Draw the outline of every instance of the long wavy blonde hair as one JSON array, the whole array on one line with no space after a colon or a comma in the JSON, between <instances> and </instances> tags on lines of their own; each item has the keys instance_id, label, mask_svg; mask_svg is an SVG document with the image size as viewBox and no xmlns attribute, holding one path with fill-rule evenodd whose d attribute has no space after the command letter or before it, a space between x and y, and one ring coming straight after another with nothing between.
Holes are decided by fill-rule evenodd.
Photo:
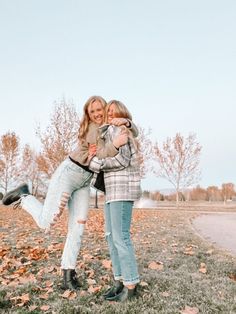
<instances>
[{"instance_id":1,"label":"long wavy blonde hair","mask_svg":"<svg viewBox=\"0 0 236 314\"><path fill-rule=\"evenodd\" d=\"M90 120L88 112L88 107L96 101L100 102L105 112L105 108L107 104L105 100L100 96L91 96L86 102L83 109L83 115L82 119L80 123L79 132L78 136L79 140L84 140L85 137L87 133Z\"/></svg>"},{"instance_id":2,"label":"long wavy blonde hair","mask_svg":"<svg viewBox=\"0 0 236 314\"><path fill-rule=\"evenodd\" d=\"M105 120L107 123L108 119L108 112L109 108L113 103L115 106L115 112L114 114L116 118L121 118L130 119L128 120L132 121L132 116L128 109L127 108L121 101L116 100L112 100L108 102L106 107L105 110ZM139 143L137 139L135 137L134 139L133 133L129 130L128 129L128 134L130 139L133 143L134 147L136 150L137 151L139 151ZM126 128L125 126L121 126L121 127Z\"/></svg>"},{"instance_id":3,"label":"long wavy blonde hair","mask_svg":"<svg viewBox=\"0 0 236 314\"><path fill-rule=\"evenodd\" d=\"M115 117L119 118L123 118L128 119L132 121L132 116L128 109L127 108L121 101L116 100L112 100L108 102L105 111L105 120L107 123L108 117L108 112L109 108L113 103L115 106Z\"/></svg>"}]
</instances>

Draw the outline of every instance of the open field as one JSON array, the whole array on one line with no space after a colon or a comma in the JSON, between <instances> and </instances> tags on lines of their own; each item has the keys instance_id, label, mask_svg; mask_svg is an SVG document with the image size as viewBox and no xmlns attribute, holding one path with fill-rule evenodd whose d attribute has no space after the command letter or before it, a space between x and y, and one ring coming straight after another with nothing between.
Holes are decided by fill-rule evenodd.
<instances>
[{"instance_id":1,"label":"open field","mask_svg":"<svg viewBox=\"0 0 236 314\"><path fill-rule=\"evenodd\" d=\"M139 297L135 300L122 304L106 302L102 299L101 295L112 282L112 276L107 247L103 235L103 214L101 209L90 211L90 215L83 241L81 254L78 260L77 270L82 286L78 293L71 293L60 290L60 258L66 231L66 212L49 235L45 235L38 229L28 214L21 209L15 210L11 208L0 207L0 234L1 238L0 253L0 303L1 313L129 313L180 313L185 314L208 313L236 313L236 258L223 250L217 249L194 233L190 220L202 212L211 210L211 206L203 206L181 207L177 212L174 208L148 209L135 209L132 230L141 277L141 283L139 287ZM227 207L222 206L212 206L213 211L236 211L236 208L231 205Z\"/></svg>"}]
</instances>

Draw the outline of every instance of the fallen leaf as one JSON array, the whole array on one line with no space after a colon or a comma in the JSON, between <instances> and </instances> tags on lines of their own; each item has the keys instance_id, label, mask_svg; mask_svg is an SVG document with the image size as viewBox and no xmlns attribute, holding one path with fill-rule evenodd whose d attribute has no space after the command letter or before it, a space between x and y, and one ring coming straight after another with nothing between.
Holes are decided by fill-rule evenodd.
<instances>
[{"instance_id":1,"label":"fallen leaf","mask_svg":"<svg viewBox=\"0 0 236 314\"><path fill-rule=\"evenodd\" d=\"M92 285L96 284L96 280L92 279L88 278L90 279L87 279L87 281L88 285Z\"/></svg>"},{"instance_id":2,"label":"fallen leaf","mask_svg":"<svg viewBox=\"0 0 236 314\"><path fill-rule=\"evenodd\" d=\"M17 304L19 305L17 306L22 306L29 302L30 298L28 292L27 294L23 294L23 295L10 298L12 300L16 302L16 304L19 300L21 302Z\"/></svg>"},{"instance_id":3,"label":"fallen leaf","mask_svg":"<svg viewBox=\"0 0 236 314\"><path fill-rule=\"evenodd\" d=\"M204 274L208 273L207 272L206 265L205 263L201 263L200 266L199 272L203 273Z\"/></svg>"},{"instance_id":4,"label":"fallen leaf","mask_svg":"<svg viewBox=\"0 0 236 314\"><path fill-rule=\"evenodd\" d=\"M111 269L111 260L103 260L102 263L103 266L107 269Z\"/></svg>"},{"instance_id":5,"label":"fallen leaf","mask_svg":"<svg viewBox=\"0 0 236 314\"><path fill-rule=\"evenodd\" d=\"M193 307L185 306L185 309L180 311L181 314L197 314L199 313L199 309L195 307Z\"/></svg>"},{"instance_id":6,"label":"fallen leaf","mask_svg":"<svg viewBox=\"0 0 236 314\"><path fill-rule=\"evenodd\" d=\"M30 312L35 310L37 307L36 305L30 305L32 306L28 306L30 307L28 308Z\"/></svg>"},{"instance_id":7,"label":"fallen leaf","mask_svg":"<svg viewBox=\"0 0 236 314\"><path fill-rule=\"evenodd\" d=\"M48 311L50 308L50 306L48 305L44 305L39 308L43 311Z\"/></svg>"},{"instance_id":8,"label":"fallen leaf","mask_svg":"<svg viewBox=\"0 0 236 314\"><path fill-rule=\"evenodd\" d=\"M207 253L205 254L212 255L214 251L215 250L211 249L205 252Z\"/></svg>"},{"instance_id":9,"label":"fallen leaf","mask_svg":"<svg viewBox=\"0 0 236 314\"><path fill-rule=\"evenodd\" d=\"M91 286L88 288L88 292L91 293L96 293L101 290L102 286L96 286L98 287Z\"/></svg>"},{"instance_id":10,"label":"fallen leaf","mask_svg":"<svg viewBox=\"0 0 236 314\"><path fill-rule=\"evenodd\" d=\"M142 281L138 284L143 287L148 286L148 283L147 283L143 281Z\"/></svg>"},{"instance_id":11,"label":"fallen leaf","mask_svg":"<svg viewBox=\"0 0 236 314\"><path fill-rule=\"evenodd\" d=\"M39 295L40 300L41 299L45 299L46 301L49 297L50 296L46 293L44 294Z\"/></svg>"},{"instance_id":12,"label":"fallen leaf","mask_svg":"<svg viewBox=\"0 0 236 314\"><path fill-rule=\"evenodd\" d=\"M228 276L231 280L236 281L236 273L231 273L233 274L229 274L229 276Z\"/></svg>"},{"instance_id":13,"label":"fallen leaf","mask_svg":"<svg viewBox=\"0 0 236 314\"><path fill-rule=\"evenodd\" d=\"M77 296L77 293L75 291L67 290L61 295L61 296L66 299L72 300L73 299Z\"/></svg>"},{"instance_id":14,"label":"fallen leaf","mask_svg":"<svg viewBox=\"0 0 236 314\"><path fill-rule=\"evenodd\" d=\"M162 262L157 262L153 261L148 265L148 269L149 268L153 270L162 270L164 267Z\"/></svg>"},{"instance_id":15,"label":"fallen leaf","mask_svg":"<svg viewBox=\"0 0 236 314\"><path fill-rule=\"evenodd\" d=\"M170 293L166 291L159 294L165 297L171 296L170 295Z\"/></svg>"}]
</instances>

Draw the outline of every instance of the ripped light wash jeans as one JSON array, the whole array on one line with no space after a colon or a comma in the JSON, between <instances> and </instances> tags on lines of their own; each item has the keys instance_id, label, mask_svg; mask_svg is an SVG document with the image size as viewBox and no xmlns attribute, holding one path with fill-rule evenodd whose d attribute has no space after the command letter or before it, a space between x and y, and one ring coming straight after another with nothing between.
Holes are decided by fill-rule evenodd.
<instances>
[{"instance_id":1,"label":"ripped light wash jeans","mask_svg":"<svg viewBox=\"0 0 236 314\"><path fill-rule=\"evenodd\" d=\"M50 181L44 205L33 196L29 195L22 197L21 202L21 207L31 215L39 227L45 229L49 229L50 227L60 215L65 207L68 206L69 211L68 222L68 229L67 236L62 256L61 267L63 269L75 269L78 255L80 250L81 239L86 221L89 207L90 185L90 181L92 177L92 173L85 170L74 163L68 158L59 165L59 166L54 173Z\"/></svg>"},{"instance_id":2,"label":"ripped light wash jeans","mask_svg":"<svg viewBox=\"0 0 236 314\"><path fill-rule=\"evenodd\" d=\"M110 255L112 262L112 267L115 280L119 280L123 281L124 285L130 285L135 284L139 282L139 277L135 255L134 250L130 236L130 228L132 215L133 201L115 201L105 204L105 231L106 239L108 243Z\"/></svg>"}]
</instances>

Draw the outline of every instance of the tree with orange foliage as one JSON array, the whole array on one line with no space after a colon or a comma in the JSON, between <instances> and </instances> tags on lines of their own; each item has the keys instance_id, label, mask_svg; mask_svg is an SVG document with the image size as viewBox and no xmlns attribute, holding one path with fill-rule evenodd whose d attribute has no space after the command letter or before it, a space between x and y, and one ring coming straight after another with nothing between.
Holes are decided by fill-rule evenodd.
<instances>
[{"instance_id":1,"label":"tree with orange foliage","mask_svg":"<svg viewBox=\"0 0 236 314\"><path fill-rule=\"evenodd\" d=\"M233 183L225 183L223 184L222 185L222 190L221 188L222 195L224 202L224 203L228 200L232 200L232 198L235 194L234 185Z\"/></svg>"},{"instance_id":2,"label":"tree with orange foliage","mask_svg":"<svg viewBox=\"0 0 236 314\"><path fill-rule=\"evenodd\" d=\"M207 189L208 196L209 202L214 201L221 201L222 199L222 198L219 188L216 186L208 186Z\"/></svg>"},{"instance_id":3,"label":"tree with orange foliage","mask_svg":"<svg viewBox=\"0 0 236 314\"><path fill-rule=\"evenodd\" d=\"M80 121L78 114L75 109L75 106L71 103L67 103L63 98L59 103L55 103L54 110L51 116L50 123L44 131L41 130L40 126L38 126L36 133L39 138L41 143L42 149L37 159L39 169L45 176L48 180L52 174L62 161L68 156L72 149L75 144L77 138Z\"/></svg>"},{"instance_id":4,"label":"tree with orange foliage","mask_svg":"<svg viewBox=\"0 0 236 314\"><path fill-rule=\"evenodd\" d=\"M8 132L1 136L0 143L0 186L3 190L5 192L10 188L12 183L18 180L18 177L19 173L17 168L17 164L19 160L19 139L14 132Z\"/></svg>"},{"instance_id":5,"label":"tree with orange foliage","mask_svg":"<svg viewBox=\"0 0 236 314\"><path fill-rule=\"evenodd\" d=\"M190 191L190 199L194 201L200 201L198 200L208 201L209 197L207 190L203 188L198 185Z\"/></svg>"},{"instance_id":6,"label":"tree with orange foliage","mask_svg":"<svg viewBox=\"0 0 236 314\"><path fill-rule=\"evenodd\" d=\"M198 181L200 176L199 164L199 160L201 151L201 147L196 140L196 134L189 134L189 136L185 138L179 132L172 138L168 137L161 147L157 142L154 146L154 159L159 163L159 169L157 170L154 169L154 173L158 176L168 180L174 187L176 191L176 201L177 207L179 202L179 194L181 190L188 187L192 185Z\"/></svg>"}]
</instances>

